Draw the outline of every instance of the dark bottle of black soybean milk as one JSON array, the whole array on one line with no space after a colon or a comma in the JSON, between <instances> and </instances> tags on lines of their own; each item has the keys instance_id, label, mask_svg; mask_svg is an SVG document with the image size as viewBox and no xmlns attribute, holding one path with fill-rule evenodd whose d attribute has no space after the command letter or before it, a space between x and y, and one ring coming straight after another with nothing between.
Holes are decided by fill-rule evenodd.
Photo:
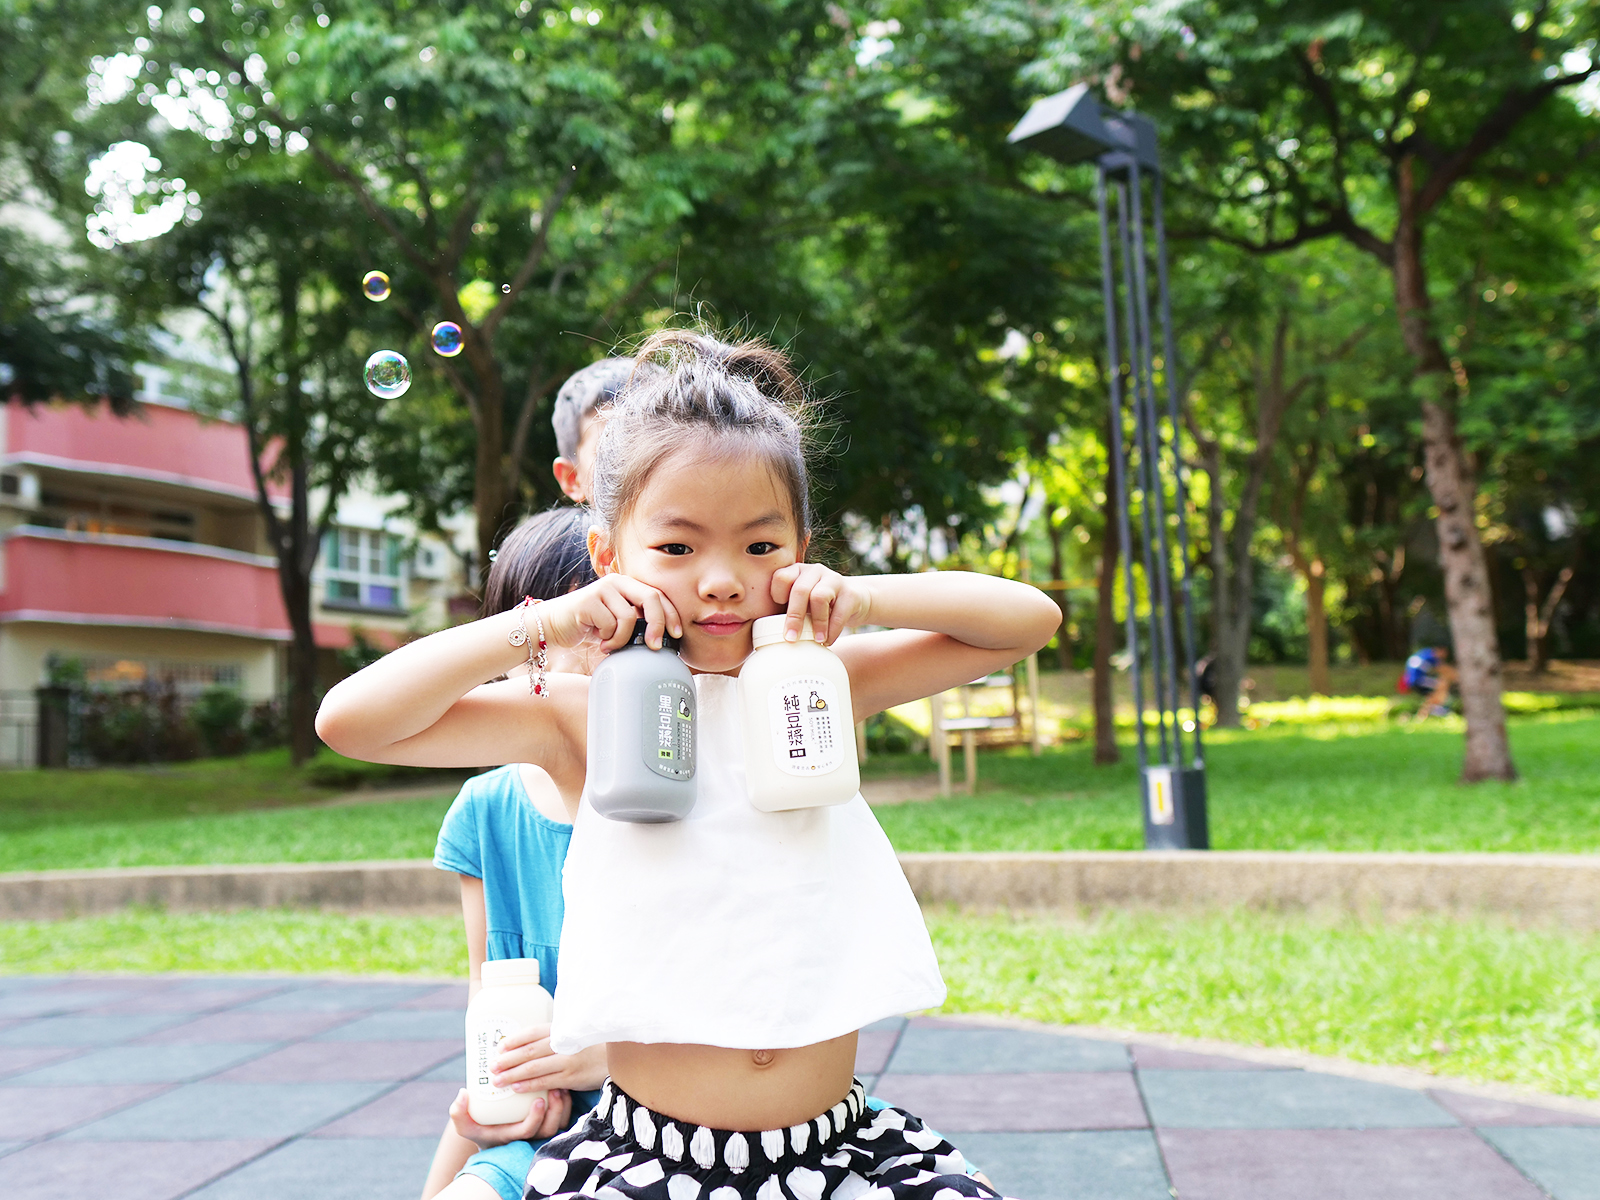
<instances>
[{"instance_id":1,"label":"dark bottle of black soybean milk","mask_svg":"<svg viewBox=\"0 0 1600 1200\"><path fill-rule=\"evenodd\" d=\"M629 645L608 655L591 677L588 708L587 793L596 812L615 820L643 823L674 821L685 817L695 805L696 694L691 672L678 655L680 640L665 634L661 650L650 650L645 641L647 621L637 620Z\"/></svg>"}]
</instances>

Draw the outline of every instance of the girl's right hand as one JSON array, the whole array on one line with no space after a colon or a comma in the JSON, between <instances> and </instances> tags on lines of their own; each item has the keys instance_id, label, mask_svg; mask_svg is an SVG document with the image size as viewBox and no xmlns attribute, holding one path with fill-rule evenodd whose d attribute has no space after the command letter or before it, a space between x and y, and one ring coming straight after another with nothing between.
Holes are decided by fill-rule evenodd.
<instances>
[{"instance_id":1,"label":"girl's right hand","mask_svg":"<svg viewBox=\"0 0 1600 1200\"><path fill-rule=\"evenodd\" d=\"M627 645L632 636L636 621L642 618L649 622L645 640L652 649L660 649L664 632L670 632L675 637L682 637L682 620L665 595L655 588L625 575L612 573L583 588L553 600L544 601L538 609L549 643L566 648L576 648L588 642L598 641L602 650L609 653Z\"/></svg>"}]
</instances>

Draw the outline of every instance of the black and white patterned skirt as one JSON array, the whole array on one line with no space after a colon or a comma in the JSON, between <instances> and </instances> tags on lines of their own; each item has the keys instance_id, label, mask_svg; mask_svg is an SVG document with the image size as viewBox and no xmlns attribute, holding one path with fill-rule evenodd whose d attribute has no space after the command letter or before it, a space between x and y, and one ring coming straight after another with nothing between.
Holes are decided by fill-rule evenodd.
<instances>
[{"instance_id":1,"label":"black and white patterned skirt","mask_svg":"<svg viewBox=\"0 0 1600 1200\"><path fill-rule=\"evenodd\" d=\"M748 1133L724 1131L678 1121L647 1110L607 1080L597 1106L571 1129L541 1146L529 1172L524 1200L564 1200L577 1196L612 1200L956 1200L998 1197L998 1193L966 1174L966 1161L958 1150L914 1116L896 1108L868 1109L863 1085L857 1080L843 1101L811 1121L784 1129Z\"/></svg>"}]
</instances>

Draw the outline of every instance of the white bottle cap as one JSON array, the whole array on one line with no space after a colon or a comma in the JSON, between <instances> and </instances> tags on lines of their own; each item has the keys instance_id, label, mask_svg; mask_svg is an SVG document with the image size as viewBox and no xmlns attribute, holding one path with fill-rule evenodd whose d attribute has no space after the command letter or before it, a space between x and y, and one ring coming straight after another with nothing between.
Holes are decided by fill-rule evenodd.
<instances>
[{"instance_id":1,"label":"white bottle cap","mask_svg":"<svg viewBox=\"0 0 1600 1200\"><path fill-rule=\"evenodd\" d=\"M481 967L481 981L484 986L500 986L524 984L540 984L539 960L532 958L517 958L500 960L486 960Z\"/></svg>"},{"instance_id":2,"label":"white bottle cap","mask_svg":"<svg viewBox=\"0 0 1600 1200\"><path fill-rule=\"evenodd\" d=\"M752 628L753 650L785 640L785 624L788 614L779 614L756 619L753 623ZM808 614L803 619L799 636L801 640L816 640L812 625L811 619Z\"/></svg>"}]
</instances>

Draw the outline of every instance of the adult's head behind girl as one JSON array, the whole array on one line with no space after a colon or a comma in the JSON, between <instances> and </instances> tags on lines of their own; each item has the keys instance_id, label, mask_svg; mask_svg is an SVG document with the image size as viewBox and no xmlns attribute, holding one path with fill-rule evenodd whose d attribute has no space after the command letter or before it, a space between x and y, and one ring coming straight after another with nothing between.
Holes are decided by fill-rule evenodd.
<instances>
[{"instance_id":1,"label":"adult's head behind girl","mask_svg":"<svg viewBox=\"0 0 1600 1200\"><path fill-rule=\"evenodd\" d=\"M623 573L660 591L682 623L684 660L701 671L735 670L751 650L750 627L754 620L783 610L774 592L774 576L802 560L811 532L810 477L806 462L811 410L803 387L784 353L757 339L729 343L699 330L666 330L653 335L639 349L638 360L659 369L638 372L608 410L595 465L593 497L598 523L590 544L599 573Z\"/></svg>"}]
</instances>

